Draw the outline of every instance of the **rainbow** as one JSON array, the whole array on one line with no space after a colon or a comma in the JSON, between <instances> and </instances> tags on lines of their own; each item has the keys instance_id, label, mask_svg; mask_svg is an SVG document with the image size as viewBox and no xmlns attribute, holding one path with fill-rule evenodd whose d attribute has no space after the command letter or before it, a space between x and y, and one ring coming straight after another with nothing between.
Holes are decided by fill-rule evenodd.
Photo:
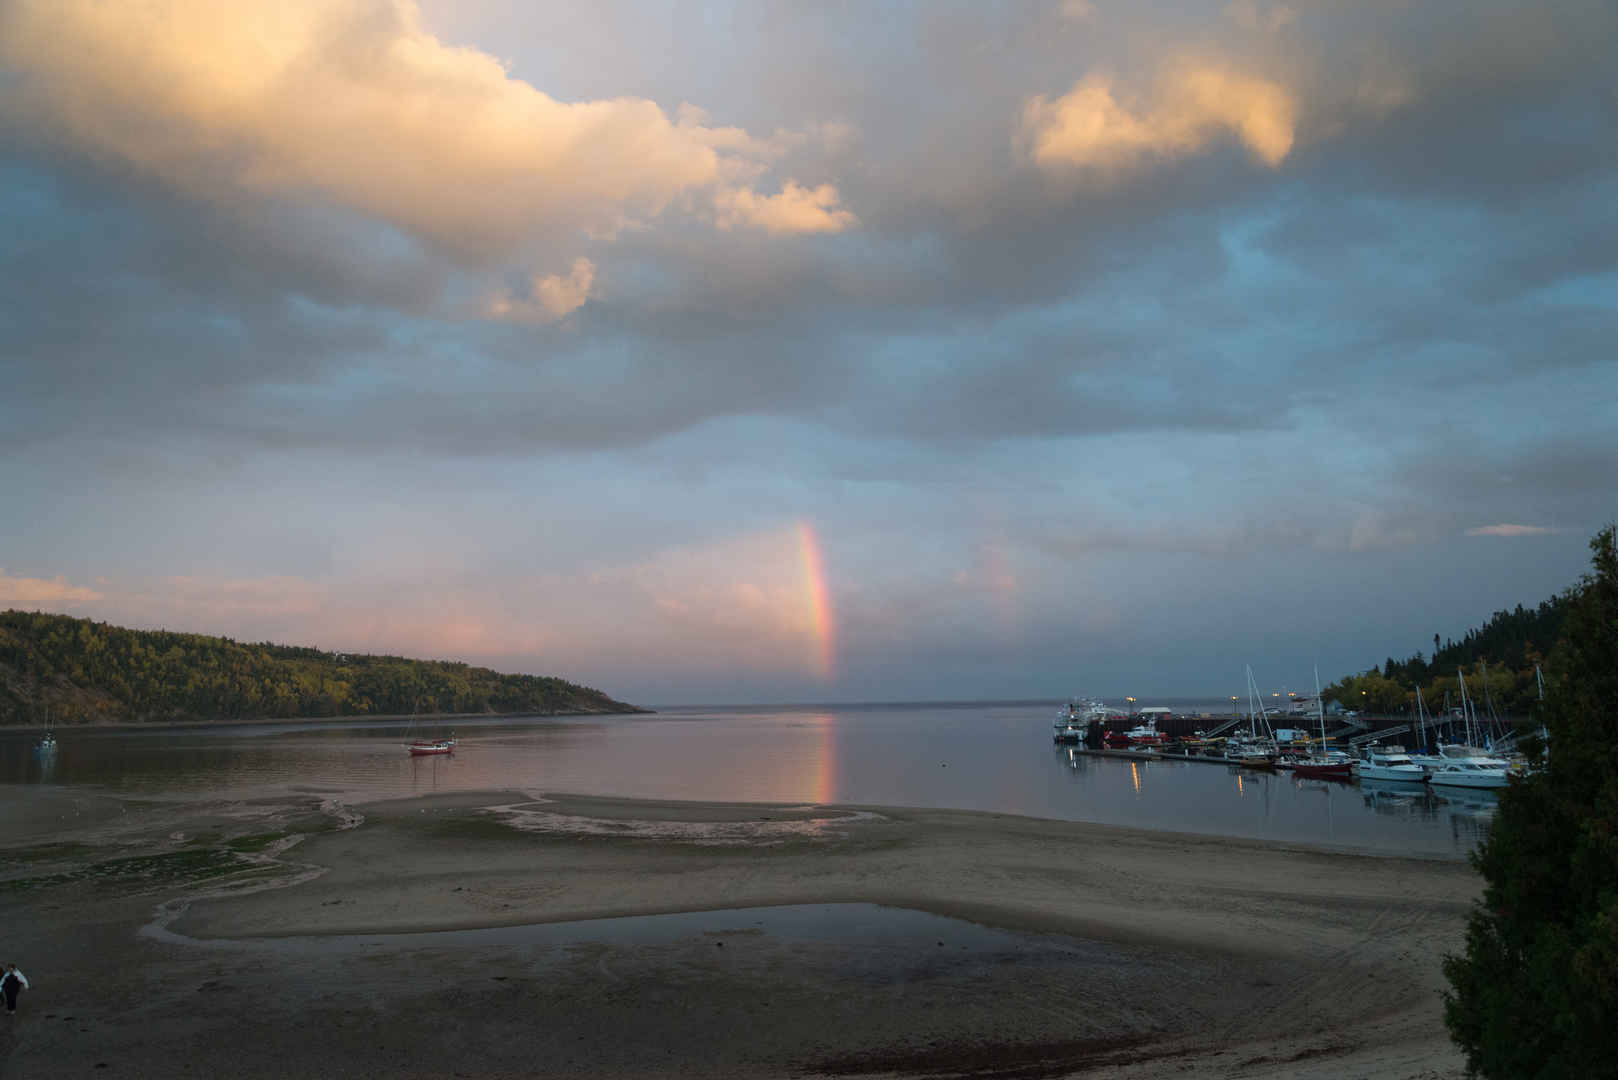
<instances>
[{"instance_id":1,"label":"rainbow","mask_svg":"<svg viewBox=\"0 0 1618 1080\"><path fill-rule=\"evenodd\" d=\"M821 805L834 804L837 800L837 724L835 715L823 714L814 718L814 744L811 773L808 784L811 802Z\"/></svg>"},{"instance_id":2,"label":"rainbow","mask_svg":"<svg viewBox=\"0 0 1618 1080\"><path fill-rule=\"evenodd\" d=\"M797 524L797 536L802 569L805 600L810 629L814 644L814 666L822 680L830 681L834 673L835 643L834 621L819 539L812 525L805 520Z\"/></svg>"}]
</instances>

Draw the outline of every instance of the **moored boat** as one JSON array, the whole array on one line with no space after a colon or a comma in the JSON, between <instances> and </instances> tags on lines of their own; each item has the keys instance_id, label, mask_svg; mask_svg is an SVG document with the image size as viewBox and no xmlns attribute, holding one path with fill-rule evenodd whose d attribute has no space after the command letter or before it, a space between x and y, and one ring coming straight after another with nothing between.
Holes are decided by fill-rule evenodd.
<instances>
[{"instance_id":1,"label":"moored boat","mask_svg":"<svg viewBox=\"0 0 1618 1080\"><path fill-rule=\"evenodd\" d=\"M1282 760L1281 767L1291 769L1296 775L1304 777L1349 779L1352 774L1353 762L1345 758L1313 757L1296 757Z\"/></svg>"},{"instance_id":2,"label":"moored boat","mask_svg":"<svg viewBox=\"0 0 1618 1080\"><path fill-rule=\"evenodd\" d=\"M1476 789L1496 789L1506 787L1511 769L1510 762L1486 756L1479 752L1475 754L1445 754L1429 774L1429 781L1435 785ZM1445 751L1463 749L1469 751L1478 750L1473 747L1453 747L1447 746L1440 749Z\"/></svg>"},{"instance_id":3,"label":"moored boat","mask_svg":"<svg viewBox=\"0 0 1618 1080\"><path fill-rule=\"evenodd\" d=\"M1426 779L1426 772L1420 765L1413 762L1402 746L1393 745L1381 746L1372 745L1363 748L1357 770L1359 776L1366 778L1423 783Z\"/></svg>"},{"instance_id":4,"label":"moored boat","mask_svg":"<svg viewBox=\"0 0 1618 1080\"><path fill-rule=\"evenodd\" d=\"M417 718L413 708L411 723L407 731L408 742L404 747L411 756L451 755L458 741L452 736L443 738L439 731L437 718L433 719L431 736L425 737L417 736Z\"/></svg>"},{"instance_id":5,"label":"moored boat","mask_svg":"<svg viewBox=\"0 0 1618 1080\"><path fill-rule=\"evenodd\" d=\"M1328 749L1323 704L1317 667L1315 671L1316 704L1320 730L1320 753L1310 753L1282 758L1281 767L1292 769L1296 775L1304 777L1349 779L1352 775L1354 764L1353 759L1341 751Z\"/></svg>"},{"instance_id":6,"label":"moored boat","mask_svg":"<svg viewBox=\"0 0 1618 1080\"><path fill-rule=\"evenodd\" d=\"M1103 738L1104 743L1111 748L1124 748L1134 746L1145 748L1154 748L1162 745L1164 736L1156 729L1156 720L1148 720L1125 732L1108 732Z\"/></svg>"},{"instance_id":7,"label":"moored boat","mask_svg":"<svg viewBox=\"0 0 1618 1080\"><path fill-rule=\"evenodd\" d=\"M41 739L37 741L34 747L35 754L43 755L54 755L57 750L57 744L52 731L54 717L52 712L47 714L45 728Z\"/></svg>"},{"instance_id":8,"label":"moored boat","mask_svg":"<svg viewBox=\"0 0 1618 1080\"><path fill-rule=\"evenodd\" d=\"M1100 700L1074 697L1058 712L1054 724L1054 741L1061 743L1077 743L1086 739L1091 721L1106 721L1110 711Z\"/></svg>"},{"instance_id":9,"label":"moored boat","mask_svg":"<svg viewBox=\"0 0 1618 1080\"><path fill-rule=\"evenodd\" d=\"M443 755L452 753L457 741L453 739L441 739L432 741L414 742L406 745L405 749L411 756Z\"/></svg>"}]
</instances>

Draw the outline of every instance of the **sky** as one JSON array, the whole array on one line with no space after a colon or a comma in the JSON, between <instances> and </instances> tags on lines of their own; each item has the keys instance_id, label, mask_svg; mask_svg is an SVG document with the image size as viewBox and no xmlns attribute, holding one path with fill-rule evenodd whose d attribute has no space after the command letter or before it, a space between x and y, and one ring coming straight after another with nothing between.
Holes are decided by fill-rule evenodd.
<instances>
[{"instance_id":1,"label":"sky","mask_svg":"<svg viewBox=\"0 0 1618 1080\"><path fill-rule=\"evenodd\" d=\"M1238 694L1249 663L1264 690L1302 689L1463 634L1499 609L1546 600L1585 571L1591 534L1618 515L1618 8L1598 0L1378 2L660 2L12 0L0 16L0 603L135 626L466 662L573 679L642 705Z\"/></svg>"}]
</instances>

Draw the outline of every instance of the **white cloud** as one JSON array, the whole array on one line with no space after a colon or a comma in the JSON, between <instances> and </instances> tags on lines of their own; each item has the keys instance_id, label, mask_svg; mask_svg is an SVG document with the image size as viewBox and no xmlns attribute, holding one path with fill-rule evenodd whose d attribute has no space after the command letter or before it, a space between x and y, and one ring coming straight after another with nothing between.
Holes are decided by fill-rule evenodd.
<instances>
[{"instance_id":1,"label":"white cloud","mask_svg":"<svg viewBox=\"0 0 1618 1080\"><path fill-rule=\"evenodd\" d=\"M76 606L80 603L102 599L102 594L86 587L71 585L60 574L49 580L31 577L8 577L0 568L0 603L30 605L59 605Z\"/></svg>"},{"instance_id":2,"label":"white cloud","mask_svg":"<svg viewBox=\"0 0 1618 1080\"><path fill-rule=\"evenodd\" d=\"M852 223L829 184L809 191L787 181L779 196L759 197L748 188L781 148L736 128L708 126L699 110L684 110L673 120L655 102L635 97L565 103L510 75L500 60L477 49L443 44L428 31L411 0L285 0L272 4L215 0L21 0L0 20L0 54L19 81L3 99L6 119L205 197L226 201L248 195L324 198L468 257L498 256L536 229L610 236L627 222L650 220L672 205L693 213L707 190L731 207L726 225L755 225L777 234L842 230Z\"/></svg>"},{"instance_id":3,"label":"white cloud","mask_svg":"<svg viewBox=\"0 0 1618 1080\"><path fill-rule=\"evenodd\" d=\"M1033 162L1049 169L1078 169L1111 179L1156 160L1178 158L1205 150L1222 138L1235 137L1257 160L1276 168L1293 148L1298 107L1291 94L1277 82L1215 66L1189 64L1163 74L1149 100L1119 99L1114 95L1114 80L1095 72L1077 81L1070 92L1052 101L1040 94L1025 103L1022 134Z\"/></svg>"},{"instance_id":4,"label":"white cloud","mask_svg":"<svg viewBox=\"0 0 1618 1080\"><path fill-rule=\"evenodd\" d=\"M486 305L486 314L504 321L535 324L556 322L581 307L591 297L596 271L595 264L586 257L575 258L568 275L534 276L530 284L531 298L525 299L515 297L508 288Z\"/></svg>"},{"instance_id":5,"label":"white cloud","mask_svg":"<svg viewBox=\"0 0 1618 1080\"><path fill-rule=\"evenodd\" d=\"M762 228L774 235L798 233L832 233L844 231L858 223L853 214L840 206L840 197L834 185L824 184L808 190L788 180L779 194L764 197L749 188L735 188L718 192L715 197L719 225L724 228L748 225Z\"/></svg>"}]
</instances>

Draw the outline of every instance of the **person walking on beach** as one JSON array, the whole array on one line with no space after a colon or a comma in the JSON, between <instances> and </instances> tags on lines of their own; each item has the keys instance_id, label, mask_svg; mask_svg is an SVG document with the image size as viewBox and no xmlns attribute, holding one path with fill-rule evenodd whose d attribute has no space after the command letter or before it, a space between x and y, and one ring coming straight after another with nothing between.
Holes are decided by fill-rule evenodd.
<instances>
[{"instance_id":1,"label":"person walking on beach","mask_svg":"<svg viewBox=\"0 0 1618 1080\"><path fill-rule=\"evenodd\" d=\"M8 964L4 976L0 978L0 992L4 995L8 1017L16 1013L17 998L20 991L28 987L27 980L14 964Z\"/></svg>"}]
</instances>

